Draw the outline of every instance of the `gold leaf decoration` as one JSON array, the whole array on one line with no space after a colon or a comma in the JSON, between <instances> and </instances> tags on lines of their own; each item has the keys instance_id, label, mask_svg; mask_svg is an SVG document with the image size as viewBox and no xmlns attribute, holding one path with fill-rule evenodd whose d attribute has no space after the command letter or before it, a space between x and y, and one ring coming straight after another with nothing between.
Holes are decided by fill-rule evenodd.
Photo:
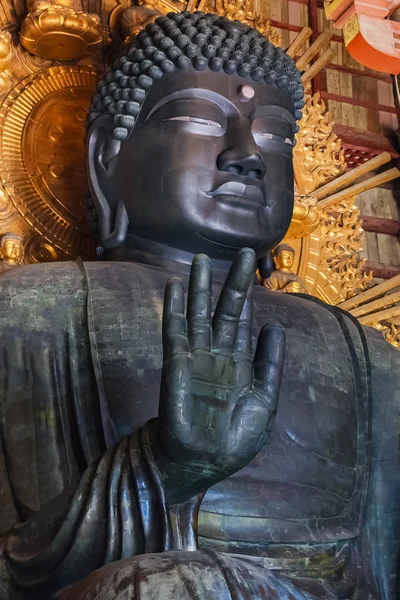
<instances>
[{"instance_id":1,"label":"gold leaf decoration","mask_svg":"<svg viewBox=\"0 0 400 600\"><path fill-rule=\"evenodd\" d=\"M302 195L295 192L295 199L292 220L288 231L286 235L287 238L292 239L301 238L309 235L316 230L320 221L320 215L317 206L317 202L316 198L310 195Z\"/></svg>"},{"instance_id":2,"label":"gold leaf decoration","mask_svg":"<svg viewBox=\"0 0 400 600\"><path fill-rule=\"evenodd\" d=\"M22 23L20 38L21 44L31 53L48 59L62 61L69 61L89 55L102 43L103 38L99 16L78 11L41 0L33 4L32 10Z\"/></svg>"},{"instance_id":3,"label":"gold leaf decoration","mask_svg":"<svg viewBox=\"0 0 400 600\"><path fill-rule=\"evenodd\" d=\"M61 252L55 248L45 239L39 235L33 235L27 242L25 248L25 259L27 263L52 262L68 258Z\"/></svg>"},{"instance_id":4,"label":"gold leaf decoration","mask_svg":"<svg viewBox=\"0 0 400 600\"><path fill-rule=\"evenodd\" d=\"M373 274L367 274L362 271L365 260L360 258L364 237L359 209L353 205L353 198L339 203L321 212L321 237L325 242L321 245L320 258L320 266L327 274L337 280L340 292L344 299L349 298L366 289L371 283Z\"/></svg>"},{"instance_id":5,"label":"gold leaf decoration","mask_svg":"<svg viewBox=\"0 0 400 600\"><path fill-rule=\"evenodd\" d=\"M389 326L391 327L386 331L385 336L386 341L388 342L397 348L400 349L400 323L393 323Z\"/></svg>"},{"instance_id":6,"label":"gold leaf decoration","mask_svg":"<svg viewBox=\"0 0 400 600\"><path fill-rule=\"evenodd\" d=\"M83 202L87 194L87 186L84 156L84 127L87 111L98 77L95 70L85 67L69 67L59 66L46 69L26 78L15 87L2 104L0 112L0 171L5 193L24 220L37 232L47 237L50 244L70 256L94 256L95 252L91 229L86 222L86 211Z\"/></svg>"},{"instance_id":7,"label":"gold leaf decoration","mask_svg":"<svg viewBox=\"0 0 400 600\"><path fill-rule=\"evenodd\" d=\"M282 42L281 35L272 28L269 21L266 20L258 13L252 0L234 0L233 2L229 0L212 0L207 3L207 10L232 20L237 20L256 28L276 46L280 46Z\"/></svg>"},{"instance_id":8,"label":"gold leaf decoration","mask_svg":"<svg viewBox=\"0 0 400 600\"><path fill-rule=\"evenodd\" d=\"M294 151L294 164L296 184L301 194L308 194L342 174L346 169L346 163L344 157L344 151L341 147L341 142L332 131L333 124L330 120L329 114L323 101L318 93L308 99L303 110L303 116L299 124L300 130L295 138L297 142Z\"/></svg>"}]
</instances>

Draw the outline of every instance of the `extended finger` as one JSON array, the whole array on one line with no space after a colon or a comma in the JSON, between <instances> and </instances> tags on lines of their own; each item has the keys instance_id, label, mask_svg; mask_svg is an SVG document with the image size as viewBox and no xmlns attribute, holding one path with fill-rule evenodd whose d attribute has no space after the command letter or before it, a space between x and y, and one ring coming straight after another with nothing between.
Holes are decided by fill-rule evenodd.
<instances>
[{"instance_id":1,"label":"extended finger","mask_svg":"<svg viewBox=\"0 0 400 600\"><path fill-rule=\"evenodd\" d=\"M232 350L235 343L239 319L242 312L248 289L256 270L256 259L254 251L246 247L240 251L229 272L218 301L213 320L213 347L219 349Z\"/></svg>"},{"instance_id":2,"label":"extended finger","mask_svg":"<svg viewBox=\"0 0 400 600\"><path fill-rule=\"evenodd\" d=\"M282 377L284 361L286 338L285 330L279 325L265 325L259 335L254 362L254 389L261 394L272 411L276 411Z\"/></svg>"},{"instance_id":3,"label":"extended finger","mask_svg":"<svg viewBox=\"0 0 400 600\"><path fill-rule=\"evenodd\" d=\"M189 346L192 351L196 349L202 349L209 350L211 346L211 305L212 283L212 270L211 263L208 257L203 254L199 254L193 260L190 275L187 312L187 329Z\"/></svg>"},{"instance_id":4,"label":"extended finger","mask_svg":"<svg viewBox=\"0 0 400 600\"><path fill-rule=\"evenodd\" d=\"M254 277L250 284L240 318L238 324L235 344L234 349L235 354L243 355L246 357L252 357L252 333L253 311L254 283Z\"/></svg>"},{"instance_id":5,"label":"extended finger","mask_svg":"<svg viewBox=\"0 0 400 600\"><path fill-rule=\"evenodd\" d=\"M164 359L179 353L188 353L188 343L186 333L186 322L184 314L184 290L182 281L177 278L172 278L168 280L165 289L163 319L163 337Z\"/></svg>"}]
</instances>

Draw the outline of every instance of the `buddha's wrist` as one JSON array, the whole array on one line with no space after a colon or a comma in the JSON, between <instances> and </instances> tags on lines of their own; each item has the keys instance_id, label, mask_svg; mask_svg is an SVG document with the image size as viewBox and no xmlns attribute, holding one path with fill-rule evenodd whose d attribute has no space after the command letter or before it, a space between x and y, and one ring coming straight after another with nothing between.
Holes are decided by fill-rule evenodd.
<instances>
[{"instance_id":1,"label":"buddha's wrist","mask_svg":"<svg viewBox=\"0 0 400 600\"><path fill-rule=\"evenodd\" d=\"M164 452L161 445L159 436L158 421L156 420L153 424L150 431L150 449L155 463L159 471L164 487L168 504L170 505L182 503L211 487L229 475L225 470L219 469L214 466L205 467L191 462L184 463L175 461Z\"/></svg>"}]
</instances>

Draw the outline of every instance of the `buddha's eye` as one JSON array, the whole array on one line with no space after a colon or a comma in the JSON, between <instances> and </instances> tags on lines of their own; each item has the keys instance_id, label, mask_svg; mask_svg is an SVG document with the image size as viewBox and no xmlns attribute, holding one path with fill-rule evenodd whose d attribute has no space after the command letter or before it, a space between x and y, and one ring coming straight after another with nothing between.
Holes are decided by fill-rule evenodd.
<instances>
[{"instance_id":1,"label":"buddha's eye","mask_svg":"<svg viewBox=\"0 0 400 600\"><path fill-rule=\"evenodd\" d=\"M222 125L217 121L184 115L178 116L168 118L164 118L163 121L181 121L190 122L210 127L216 127L222 129Z\"/></svg>"},{"instance_id":2,"label":"buddha's eye","mask_svg":"<svg viewBox=\"0 0 400 600\"><path fill-rule=\"evenodd\" d=\"M268 140L275 140L280 142L284 142L286 144L290 146L293 146L293 140L288 137L284 137L271 133L263 132L261 132L257 134L257 140L256 140L259 145L262 145L263 141Z\"/></svg>"},{"instance_id":3,"label":"buddha's eye","mask_svg":"<svg viewBox=\"0 0 400 600\"><path fill-rule=\"evenodd\" d=\"M277 152L283 152L289 155L294 147L293 138L293 129L289 122L274 116L269 117L257 118L252 122L252 133L255 141L258 146L266 151Z\"/></svg>"}]
</instances>

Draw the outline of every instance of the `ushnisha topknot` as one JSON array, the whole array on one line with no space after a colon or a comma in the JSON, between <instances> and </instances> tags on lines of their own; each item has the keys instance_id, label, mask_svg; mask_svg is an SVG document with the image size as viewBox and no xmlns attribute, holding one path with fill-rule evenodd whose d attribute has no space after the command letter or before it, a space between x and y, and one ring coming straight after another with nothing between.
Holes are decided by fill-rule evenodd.
<instances>
[{"instance_id":1,"label":"ushnisha topknot","mask_svg":"<svg viewBox=\"0 0 400 600\"><path fill-rule=\"evenodd\" d=\"M88 127L100 116L108 113L112 116L114 125L113 136L122 141L126 139L133 128L147 92L156 80L175 71L193 69L200 71L207 69L217 72L222 71L228 74L236 73L242 77L259 82L263 80L289 93L293 97L296 120L301 119L304 102L304 90L301 80L301 75L294 62L281 48L277 48L257 30L238 21L231 21L224 17L200 12L171 13L158 18L141 31L132 43L128 44L122 55L114 62L112 68L98 84L88 117Z\"/></svg>"}]
</instances>

